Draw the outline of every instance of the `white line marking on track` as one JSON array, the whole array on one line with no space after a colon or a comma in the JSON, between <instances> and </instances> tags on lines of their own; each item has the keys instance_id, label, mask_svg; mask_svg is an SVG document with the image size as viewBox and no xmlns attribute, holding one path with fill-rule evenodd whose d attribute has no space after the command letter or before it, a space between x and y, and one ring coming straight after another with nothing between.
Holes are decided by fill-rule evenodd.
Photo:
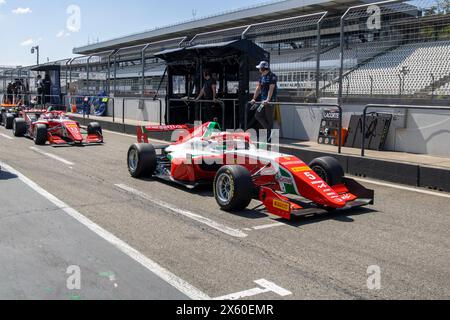
<instances>
[{"instance_id":1,"label":"white line marking on track","mask_svg":"<svg viewBox=\"0 0 450 320\"><path fill-rule=\"evenodd\" d=\"M129 134L122 133L109 130L105 129L102 131L109 133L122 136L136 138L136 136Z\"/></svg>"},{"instance_id":2,"label":"white line marking on track","mask_svg":"<svg viewBox=\"0 0 450 320\"><path fill-rule=\"evenodd\" d=\"M27 185L67 214L82 224L125 254L159 277L160 278L193 300L210 300L210 297L185 281L162 267L158 264L142 254L132 247L112 234L90 220L86 217L57 198L20 173L4 163L0 163L1 167L12 174L17 175L19 179Z\"/></svg>"},{"instance_id":3,"label":"white line marking on track","mask_svg":"<svg viewBox=\"0 0 450 320\"><path fill-rule=\"evenodd\" d=\"M48 157L63 163L70 166L74 166L75 164L65 159L50 153L45 152L35 147L30 147L30 149L40 154Z\"/></svg>"},{"instance_id":4,"label":"white line marking on track","mask_svg":"<svg viewBox=\"0 0 450 320\"><path fill-rule=\"evenodd\" d=\"M246 238L248 235L239 230L231 228L199 215L186 210L181 209L163 201L154 199L148 195L144 193L132 188L122 184L116 184L115 186L120 189L134 195L144 199L153 203L161 207L166 208L175 213L191 219L206 225L216 230L226 234L233 237L240 238Z\"/></svg>"},{"instance_id":5,"label":"white line marking on track","mask_svg":"<svg viewBox=\"0 0 450 320\"><path fill-rule=\"evenodd\" d=\"M257 226L253 227L252 230L261 230L273 228L278 227L285 226L285 224L280 222L281 223L274 223L265 225Z\"/></svg>"},{"instance_id":6,"label":"white line marking on track","mask_svg":"<svg viewBox=\"0 0 450 320\"><path fill-rule=\"evenodd\" d=\"M352 178L356 180L363 183L368 183L376 185L381 186L398 189L401 190L414 192L428 195L446 198L450 198L450 194L443 193L425 190L418 188L404 186L383 182L377 181L369 179L363 179L355 177Z\"/></svg>"},{"instance_id":7,"label":"white line marking on track","mask_svg":"<svg viewBox=\"0 0 450 320\"><path fill-rule=\"evenodd\" d=\"M293 294L289 291L271 282L264 279L260 280L254 281L259 287L244 291L235 293L228 295L216 298L214 300L224 301L225 300L237 300L271 292L276 294L282 297L285 297Z\"/></svg>"},{"instance_id":8,"label":"white line marking on track","mask_svg":"<svg viewBox=\"0 0 450 320\"><path fill-rule=\"evenodd\" d=\"M1 136L9 140L14 140L14 138L2 133L0 133L0 137Z\"/></svg>"}]
</instances>

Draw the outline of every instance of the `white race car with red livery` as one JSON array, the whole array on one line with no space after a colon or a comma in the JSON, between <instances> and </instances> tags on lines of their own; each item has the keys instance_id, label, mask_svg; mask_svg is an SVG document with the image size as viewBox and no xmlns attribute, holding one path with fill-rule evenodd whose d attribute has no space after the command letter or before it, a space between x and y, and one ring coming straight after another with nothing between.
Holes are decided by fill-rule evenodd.
<instances>
[{"instance_id":1,"label":"white race car with red livery","mask_svg":"<svg viewBox=\"0 0 450 320\"><path fill-rule=\"evenodd\" d=\"M213 185L215 199L222 210L232 212L246 209L254 199L259 200L269 213L289 220L294 217L305 216L337 210L344 210L374 204L374 191L365 188L355 181L344 176L344 170L338 161L331 157L319 158L307 164L294 156L263 150L251 141L250 133L239 133L221 132L219 124L212 122L193 128L185 126L147 126L138 128L138 142L129 148L127 160L130 174L135 178L152 177L194 188L205 183ZM179 139L174 144L163 146L149 144L149 136L154 132L178 130Z\"/></svg>"}]
</instances>

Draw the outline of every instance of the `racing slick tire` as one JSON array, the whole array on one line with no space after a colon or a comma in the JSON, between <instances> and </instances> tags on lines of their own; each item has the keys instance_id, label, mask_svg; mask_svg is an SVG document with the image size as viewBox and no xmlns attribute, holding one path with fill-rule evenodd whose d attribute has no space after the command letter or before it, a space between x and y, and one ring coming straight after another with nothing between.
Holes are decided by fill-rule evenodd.
<instances>
[{"instance_id":1,"label":"racing slick tire","mask_svg":"<svg viewBox=\"0 0 450 320\"><path fill-rule=\"evenodd\" d=\"M128 165L128 169L132 177L136 178L147 177L151 177L155 172L157 165L157 156L156 151L153 145L149 144L134 144L129 148L127 160Z\"/></svg>"},{"instance_id":2,"label":"racing slick tire","mask_svg":"<svg viewBox=\"0 0 450 320\"><path fill-rule=\"evenodd\" d=\"M330 186L332 187L343 183L343 179L345 174L344 170L338 160L332 157L323 157L315 159L311 162L310 167L316 174Z\"/></svg>"},{"instance_id":3,"label":"racing slick tire","mask_svg":"<svg viewBox=\"0 0 450 320\"><path fill-rule=\"evenodd\" d=\"M20 118L15 118L13 121L13 133L15 137L20 137L24 136L27 130L26 123L26 122L24 119Z\"/></svg>"},{"instance_id":4,"label":"racing slick tire","mask_svg":"<svg viewBox=\"0 0 450 320\"><path fill-rule=\"evenodd\" d=\"M87 128L87 131L89 135L93 134L97 134L101 136L102 136L102 130L101 125L97 122L93 122L89 124Z\"/></svg>"},{"instance_id":5,"label":"racing slick tire","mask_svg":"<svg viewBox=\"0 0 450 320\"><path fill-rule=\"evenodd\" d=\"M241 211L247 208L252 200L254 195L254 184L250 172L245 167L236 165L224 166L217 172L214 182L214 195L217 202L221 209L221 210L230 212L235 211Z\"/></svg>"},{"instance_id":6,"label":"racing slick tire","mask_svg":"<svg viewBox=\"0 0 450 320\"><path fill-rule=\"evenodd\" d=\"M13 122L15 118L13 114L10 114L8 113L4 115L5 119L4 120L4 124L6 129L11 130L13 127Z\"/></svg>"},{"instance_id":7,"label":"racing slick tire","mask_svg":"<svg viewBox=\"0 0 450 320\"><path fill-rule=\"evenodd\" d=\"M47 126L44 124L37 124L35 127L34 138L35 139L33 139L36 145L44 145L47 143L48 137Z\"/></svg>"}]
</instances>

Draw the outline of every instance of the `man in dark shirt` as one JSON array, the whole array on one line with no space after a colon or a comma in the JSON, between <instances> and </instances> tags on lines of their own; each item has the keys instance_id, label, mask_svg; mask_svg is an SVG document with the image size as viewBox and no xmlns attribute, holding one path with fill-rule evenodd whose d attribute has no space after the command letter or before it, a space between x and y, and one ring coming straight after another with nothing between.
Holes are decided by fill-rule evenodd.
<instances>
[{"instance_id":1,"label":"man in dark shirt","mask_svg":"<svg viewBox=\"0 0 450 320\"><path fill-rule=\"evenodd\" d=\"M10 104L14 103L13 102L14 92L14 85L13 83L9 83L7 87L7 102L5 103Z\"/></svg>"},{"instance_id":2,"label":"man in dark shirt","mask_svg":"<svg viewBox=\"0 0 450 320\"><path fill-rule=\"evenodd\" d=\"M268 142L271 142L272 131L274 123L275 113L275 107L274 102L276 101L278 88L277 87L277 76L271 72L269 62L263 61L255 68L259 69L261 76L252 101L252 110L257 110L255 117L258 122L268 131ZM261 97L261 105L256 104L259 97Z\"/></svg>"},{"instance_id":3,"label":"man in dark shirt","mask_svg":"<svg viewBox=\"0 0 450 320\"><path fill-rule=\"evenodd\" d=\"M206 121L213 121L218 119L216 115L217 111L217 104L210 101L217 101L217 81L213 78L210 70L204 70L204 84L201 90L199 95L196 100L208 100L206 111Z\"/></svg>"},{"instance_id":4,"label":"man in dark shirt","mask_svg":"<svg viewBox=\"0 0 450 320\"><path fill-rule=\"evenodd\" d=\"M43 103L44 89L44 84L41 75L38 75L36 80L37 94L38 92L37 99L37 104L39 105Z\"/></svg>"}]
</instances>

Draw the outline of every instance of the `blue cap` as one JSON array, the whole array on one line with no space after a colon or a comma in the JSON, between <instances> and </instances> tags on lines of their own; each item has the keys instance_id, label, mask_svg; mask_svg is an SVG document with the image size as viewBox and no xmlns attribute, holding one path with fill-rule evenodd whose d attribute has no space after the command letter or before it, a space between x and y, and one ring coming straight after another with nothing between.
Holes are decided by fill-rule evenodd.
<instances>
[{"instance_id":1,"label":"blue cap","mask_svg":"<svg viewBox=\"0 0 450 320\"><path fill-rule=\"evenodd\" d=\"M269 69L270 67L269 63L266 61L261 61L259 65L255 67L258 69Z\"/></svg>"}]
</instances>

